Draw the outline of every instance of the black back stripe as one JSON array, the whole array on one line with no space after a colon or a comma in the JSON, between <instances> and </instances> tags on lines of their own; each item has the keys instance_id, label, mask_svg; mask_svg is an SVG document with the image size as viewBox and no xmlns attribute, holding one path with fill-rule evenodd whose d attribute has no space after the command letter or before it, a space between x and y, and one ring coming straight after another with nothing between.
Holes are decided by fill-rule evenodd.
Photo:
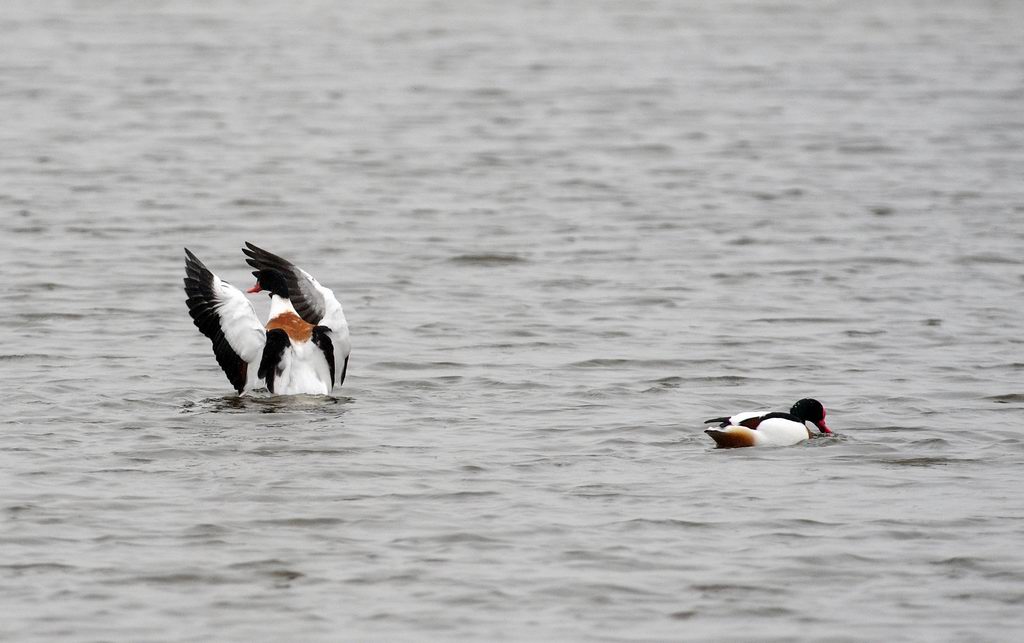
<instances>
[{"instance_id":1,"label":"black back stripe","mask_svg":"<svg viewBox=\"0 0 1024 643\"><path fill-rule=\"evenodd\" d=\"M258 372L258 377L263 378L269 390L272 394L276 393L275 389L276 377L281 373L280 366L281 358L285 350L291 343L287 333L282 329L278 328L267 331L267 341L262 356Z\"/></svg>"},{"instance_id":2,"label":"black back stripe","mask_svg":"<svg viewBox=\"0 0 1024 643\"><path fill-rule=\"evenodd\" d=\"M790 413L784 412L772 412L764 415L748 418L737 423L740 426L756 430L761 422L769 419L780 418L790 420L801 424L805 423L800 418ZM732 424L730 417L724 417L711 419L705 421L706 425L718 424L719 428L725 428Z\"/></svg>"},{"instance_id":3,"label":"black back stripe","mask_svg":"<svg viewBox=\"0 0 1024 643\"><path fill-rule=\"evenodd\" d=\"M802 425L804 424L803 420L796 416L790 413L786 412L771 412L761 417L760 420L762 421L775 418L779 418L789 420L797 423Z\"/></svg>"},{"instance_id":4,"label":"black back stripe","mask_svg":"<svg viewBox=\"0 0 1024 643\"><path fill-rule=\"evenodd\" d=\"M331 383L327 390L333 389L335 382L335 360L333 343L329 334L332 330L326 326L315 326L312 332L312 342L323 352L329 367Z\"/></svg>"},{"instance_id":5,"label":"black back stripe","mask_svg":"<svg viewBox=\"0 0 1024 643\"><path fill-rule=\"evenodd\" d=\"M338 385L339 387L343 385L346 377L349 363L349 356L346 356L343 365L342 371L339 380Z\"/></svg>"},{"instance_id":6,"label":"black back stripe","mask_svg":"<svg viewBox=\"0 0 1024 643\"><path fill-rule=\"evenodd\" d=\"M217 361L235 390L240 393L245 389L248 373L248 364L233 350L223 334L217 309L219 302L218 296L214 289L214 275L197 257L186 248L186 276L184 280L184 286L187 296L186 303L195 325L211 342Z\"/></svg>"}]
</instances>

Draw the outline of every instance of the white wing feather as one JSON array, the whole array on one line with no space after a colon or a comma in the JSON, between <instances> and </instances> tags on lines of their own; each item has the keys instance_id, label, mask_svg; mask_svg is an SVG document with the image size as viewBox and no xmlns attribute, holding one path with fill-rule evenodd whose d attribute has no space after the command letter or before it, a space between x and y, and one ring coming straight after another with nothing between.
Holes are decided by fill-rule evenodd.
<instances>
[{"instance_id":1,"label":"white wing feather","mask_svg":"<svg viewBox=\"0 0 1024 643\"><path fill-rule=\"evenodd\" d=\"M342 372L345 367L345 362L351 351L351 344L348 324L341 305L335 296L332 290L323 286L314 278L303 270L299 269L304 276L309 279L313 287L323 299L325 312L319 324L331 329L330 335L334 350L335 374L334 386L342 376Z\"/></svg>"},{"instance_id":2,"label":"white wing feather","mask_svg":"<svg viewBox=\"0 0 1024 643\"><path fill-rule=\"evenodd\" d=\"M266 330L260 322L251 303L239 289L224 281L214 274L214 285L219 301L217 308L220 318L220 325L227 341L239 357L250 364L259 362L266 342Z\"/></svg>"}]
</instances>

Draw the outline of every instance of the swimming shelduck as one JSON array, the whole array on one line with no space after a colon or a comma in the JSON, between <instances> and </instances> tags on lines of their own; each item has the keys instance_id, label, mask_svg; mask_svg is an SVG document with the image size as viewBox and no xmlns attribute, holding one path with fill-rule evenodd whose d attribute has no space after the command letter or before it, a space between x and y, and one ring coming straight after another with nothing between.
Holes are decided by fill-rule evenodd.
<instances>
[{"instance_id":1,"label":"swimming shelduck","mask_svg":"<svg viewBox=\"0 0 1024 643\"><path fill-rule=\"evenodd\" d=\"M216 359L239 395L251 389L262 379L272 395L326 394L344 382L351 348L348 325L341 306L330 289L323 287L308 273L286 260L246 242L243 250L258 282L247 293L268 292L271 300L269 319L265 326L259 323L254 308L242 292L213 273L186 247L186 276L184 280L188 308L197 328L211 340Z\"/></svg>"},{"instance_id":2,"label":"swimming shelduck","mask_svg":"<svg viewBox=\"0 0 1024 643\"><path fill-rule=\"evenodd\" d=\"M788 413L782 412L763 413L759 412L745 412L728 417L724 417L707 420L704 424L714 424L719 426L705 431L716 443L719 448L730 448L756 446L785 446L795 444L810 438L812 434L806 423L811 423L823 434L833 434L825 422L826 410L818 400L806 398L796 402Z\"/></svg>"}]
</instances>

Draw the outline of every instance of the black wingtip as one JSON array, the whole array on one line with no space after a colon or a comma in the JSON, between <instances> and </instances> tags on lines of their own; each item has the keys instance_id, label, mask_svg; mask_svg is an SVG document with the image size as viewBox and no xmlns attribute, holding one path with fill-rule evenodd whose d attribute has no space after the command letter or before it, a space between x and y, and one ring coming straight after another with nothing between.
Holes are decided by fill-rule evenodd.
<instances>
[{"instance_id":1,"label":"black wingtip","mask_svg":"<svg viewBox=\"0 0 1024 643\"><path fill-rule=\"evenodd\" d=\"M208 270L204 263L193 253L188 248L184 248L186 255L186 259L185 264L187 269L193 268L197 269L201 272Z\"/></svg>"},{"instance_id":2,"label":"black wingtip","mask_svg":"<svg viewBox=\"0 0 1024 643\"><path fill-rule=\"evenodd\" d=\"M261 254L271 254L249 242L245 242L245 247L242 248L242 252L247 256L257 256Z\"/></svg>"},{"instance_id":3,"label":"black wingtip","mask_svg":"<svg viewBox=\"0 0 1024 643\"><path fill-rule=\"evenodd\" d=\"M244 242L245 246L242 251L246 256L253 257L259 254L270 255L272 254L250 242Z\"/></svg>"},{"instance_id":4,"label":"black wingtip","mask_svg":"<svg viewBox=\"0 0 1024 643\"><path fill-rule=\"evenodd\" d=\"M258 257L261 253L265 255L267 253L250 242L246 241L245 246L242 250L243 253L246 257L246 263L257 270L263 269L265 267L265 261L259 261Z\"/></svg>"},{"instance_id":5,"label":"black wingtip","mask_svg":"<svg viewBox=\"0 0 1024 643\"><path fill-rule=\"evenodd\" d=\"M250 242L245 242L246 247L242 249L243 254L247 257L246 262L252 267L258 270L269 269L273 269L283 273L294 269L294 265L289 261L281 257L256 246Z\"/></svg>"},{"instance_id":6,"label":"black wingtip","mask_svg":"<svg viewBox=\"0 0 1024 643\"><path fill-rule=\"evenodd\" d=\"M186 291L188 291L189 285L189 278L195 280L196 284L203 284L212 281L213 276L211 271L189 250L185 247L186 257L185 263L186 279Z\"/></svg>"}]
</instances>

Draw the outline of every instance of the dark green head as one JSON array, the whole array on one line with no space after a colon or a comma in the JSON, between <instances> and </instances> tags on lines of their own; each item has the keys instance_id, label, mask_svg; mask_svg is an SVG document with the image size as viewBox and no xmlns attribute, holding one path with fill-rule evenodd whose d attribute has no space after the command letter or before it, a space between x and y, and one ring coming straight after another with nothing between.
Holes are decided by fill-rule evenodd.
<instances>
[{"instance_id":1,"label":"dark green head","mask_svg":"<svg viewBox=\"0 0 1024 643\"><path fill-rule=\"evenodd\" d=\"M256 293L266 291L271 295L275 295L287 299L289 298L288 286L283 274L275 270L269 269L265 269L251 272L257 278L257 283L246 292L251 293Z\"/></svg>"},{"instance_id":2,"label":"dark green head","mask_svg":"<svg viewBox=\"0 0 1024 643\"><path fill-rule=\"evenodd\" d=\"M833 433L825 423L826 411L822 404L816 400L807 398L798 401L791 408L790 413L805 422L812 422L824 435Z\"/></svg>"}]
</instances>

